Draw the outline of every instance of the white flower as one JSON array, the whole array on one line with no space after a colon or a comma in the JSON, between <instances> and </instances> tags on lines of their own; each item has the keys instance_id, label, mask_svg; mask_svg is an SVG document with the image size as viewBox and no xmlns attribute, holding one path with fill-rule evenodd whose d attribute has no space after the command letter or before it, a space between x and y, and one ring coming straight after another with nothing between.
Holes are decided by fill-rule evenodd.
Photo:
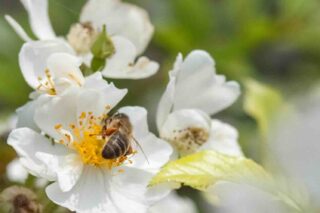
<instances>
[{"instance_id":1,"label":"white flower","mask_svg":"<svg viewBox=\"0 0 320 213\"><path fill-rule=\"evenodd\" d=\"M6 172L7 177L10 181L14 182L25 183L25 182L28 177L28 171L23 167L19 161L19 159L14 159L7 165Z\"/></svg>"},{"instance_id":2,"label":"white flower","mask_svg":"<svg viewBox=\"0 0 320 213\"><path fill-rule=\"evenodd\" d=\"M102 71L103 75L110 78L122 78L133 79L146 78L156 73L159 67L158 63L151 61L145 57L136 58L143 52L150 40L154 30L146 11L133 5L116 0L90 0L84 6L80 16L80 22L71 26L69 33L65 38L57 37L52 28L48 15L48 0L20 0L29 14L29 20L32 30L40 41L34 42L30 44L43 48L51 49L47 42L50 41L55 49L49 52L69 52L71 51L81 57L83 62L89 64L92 58L92 54L90 53L90 49L105 24L109 36L115 49L115 53L108 59L106 65ZM28 42L32 41L19 24L11 17L7 15L5 17L8 22L21 38Z\"/></svg>"},{"instance_id":3,"label":"white flower","mask_svg":"<svg viewBox=\"0 0 320 213\"><path fill-rule=\"evenodd\" d=\"M22 73L26 81L35 91L29 96L34 99L17 110L17 127L27 127L39 132L39 129L34 121L34 112L36 108L51 100L52 97L63 94L67 90L71 88L86 89L90 89L95 90L104 89L108 91L109 86L105 85L106 83L99 72L87 77L84 77L79 67L81 63L80 59L68 53L54 53L54 49L57 49L61 47L66 47L63 42L60 43L48 41L44 41L49 48L43 46L33 45L34 42L30 42L23 45L19 55L19 62ZM119 94L123 96L126 94L127 90L119 90Z\"/></svg>"},{"instance_id":4,"label":"white flower","mask_svg":"<svg viewBox=\"0 0 320 213\"><path fill-rule=\"evenodd\" d=\"M236 100L240 93L239 84L232 81L226 83L225 76L215 74L214 62L208 53L201 51L192 51L183 62L182 55L178 56L173 69L169 74L170 80L158 106L157 117L157 125L161 138L165 139L171 143L181 155L185 155L203 149L213 149L231 155L241 155L241 151L238 145L237 140L238 135L236 129L227 124L221 122L217 120L211 120L210 116L220 111L229 106Z\"/></svg>"},{"instance_id":5,"label":"white flower","mask_svg":"<svg viewBox=\"0 0 320 213\"><path fill-rule=\"evenodd\" d=\"M139 107L124 107L117 111L124 113L128 116L133 127L133 137L138 141L147 157L148 162L136 143L132 142L133 153L112 160L108 160L102 157L102 151L105 141L101 139L102 120L109 112L123 97L123 92L112 85L96 85L100 90L71 88L57 96L53 96L51 100L37 107L34 118L36 124L41 130L40 134L29 128L18 128L10 134L8 142L18 153L21 161L31 174L53 181L46 189L46 193L52 201L73 211L82 212L113 212L118 213L127 212L130 208L130 212L143 213L154 202L168 194L168 189L158 188L147 189L147 186L152 176L168 161L172 151L169 145L149 132L146 117L146 111Z\"/></svg>"},{"instance_id":6,"label":"white flower","mask_svg":"<svg viewBox=\"0 0 320 213\"><path fill-rule=\"evenodd\" d=\"M196 207L192 200L188 198L181 197L174 192L171 192L169 195L162 200L158 202L148 210L148 213L156 213L173 212L173 211L176 213L194 213L198 212L196 209Z\"/></svg>"}]
</instances>

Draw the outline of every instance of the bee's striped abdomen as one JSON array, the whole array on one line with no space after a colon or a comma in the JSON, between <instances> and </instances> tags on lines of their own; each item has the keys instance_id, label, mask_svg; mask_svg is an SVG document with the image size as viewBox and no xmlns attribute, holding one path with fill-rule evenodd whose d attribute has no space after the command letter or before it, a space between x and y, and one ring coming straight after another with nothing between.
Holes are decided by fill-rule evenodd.
<instances>
[{"instance_id":1,"label":"bee's striped abdomen","mask_svg":"<svg viewBox=\"0 0 320 213\"><path fill-rule=\"evenodd\" d=\"M119 131L117 131L111 135L108 141L104 147L102 151L102 157L106 159L115 159L126 154L130 146L130 142L128 138L129 137L127 137Z\"/></svg>"}]
</instances>

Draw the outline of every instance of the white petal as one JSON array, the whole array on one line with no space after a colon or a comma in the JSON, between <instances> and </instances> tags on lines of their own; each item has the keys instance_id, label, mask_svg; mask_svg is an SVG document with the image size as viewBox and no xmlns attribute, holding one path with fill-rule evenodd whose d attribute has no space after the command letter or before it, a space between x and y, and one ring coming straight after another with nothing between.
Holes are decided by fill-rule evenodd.
<instances>
[{"instance_id":1,"label":"white petal","mask_svg":"<svg viewBox=\"0 0 320 213\"><path fill-rule=\"evenodd\" d=\"M127 89L119 89L115 87L113 83L108 84L102 77L100 72L98 72L86 78L86 82L85 83L84 88L79 97L77 103L78 103L77 108L78 114L81 114L81 112L87 112L91 111L98 116L102 115L103 113L107 113L120 102L127 93Z\"/></svg>"},{"instance_id":2,"label":"white petal","mask_svg":"<svg viewBox=\"0 0 320 213\"><path fill-rule=\"evenodd\" d=\"M117 211L114 206L113 206L108 194L109 192L109 185L108 180L105 179L103 172L98 169L94 167L85 167L80 178L74 187L70 191L66 192L62 192L57 182L50 185L46 188L46 192L49 199L59 205L67 208L72 211L75 211L83 213L91 213L93 212L98 213L102 213L107 210L111 213L116 213Z\"/></svg>"},{"instance_id":3,"label":"white petal","mask_svg":"<svg viewBox=\"0 0 320 213\"><path fill-rule=\"evenodd\" d=\"M77 115L81 115L82 112L92 112L95 116L99 116L104 114L105 113L109 112L109 111L112 107L113 106L108 104L113 101L112 99L108 100L108 95L107 93L103 93L99 91L95 90L83 90L79 95L79 96L76 101L77 101Z\"/></svg>"},{"instance_id":4,"label":"white petal","mask_svg":"<svg viewBox=\"0 0 320 213\"><path fill-rule=\"evenodd\" d=\"M170 145L165 141L161 140L151 133L148 134L148 135L142 138L136 140L140 143L141 148L135 145L135 149L137 152L132 158L132 162L133 162L130 166L147 170L154 173L158 172L162 166L164 166L170 159L173 150L172 149L171 145ZM143 152L141 150L142 148Z\"/></svg>"},{"instance_id":5,"label":"white petal","mask_svg":"<svg viewBox=\"0 0 320 213\"><path fill-rule=\"evenodd\" d=\"M17 116L17 122L16 127L19 128L23 127L27 127L36 131L40 131L39 127L37 125L34 120L34 116L36 108L39 106L40 106L50 100L50 97L46 96L47 95L42 95L36 99L28 102L24 105L16 110Z\"/></svg>"},{"instance_id":6,"label":"white petal","mask_svg":"<svg viewBox=\"0 0 320 213\"><path fill-rule=\"evenodd\" d=\"M70 54L64 53L52 53L54 54L50 55L47 61L47 66L51 74L52 74L55 85L55 90L56 88L57 93L61 93L66 89L71 86L82 86L84 83L84 78L82 73L80 69L81 62L80 59Z\"/></svg>"},{"instance_id":7,"label":"white petal","mask_svg":"<svg viewBox=\"0 0 320 213\"><path fill-rule=\"evenodd\" d=\"M224 76L220 76L216 75L214 66L215 64L210 55L206 52L197 50L190 53L186 58L183 63L176 63L178 67L173 70L170 75L170 80L175 82L173 111L181 109L192 108L201 110L209 114L213 114L218 112L231 105L236 100L240 93L239 85L235 82L226 82ZM165 93L165 95L173 95L169 94ZM181 60L179 57L177 61Z\"/></svg>"},{"instance_id":8,"label":"white petal","mask_svg":"<svg viewBox=\"0 0 320 213\"><path fill-rule=\"evenodd\" d=\"M20 68L24 77L27 82L32 88L36 88L39 84L38 77L44 77L45 73L45 69L47 68L47 59L51 54L59 52L63 52L73 54L73 51L67 43L62 40L48 40L46 41L34 41L25 43L21 49L19 55L19 62Z\"/></svg>"},{"instance_id":9,"label":"white petal","mask_svg":"<svg viewBox=\"0 0 320 213\"><path fill-rule=\"evenodd\" d=\"M202 146L201 146L199 150L210 150L210 149L218 151L225 154L237 156L243 156L243 154L240 147L238 143L238 134L237 130L233 127L225 123L223 123L218 120L212 120L211 125L210 137L206 143Z\"/></svg>"},{"instance_id":10,"label":"white petal","mask_svg":"<svg viewBox=\"0 0 320 213\"><path fill-rule=\"evenodd\" d=\"M8 138L8 144L12 146L18 154L20 156L20 160L24 167L32 174L36 176L45 178L51 180L55 180L55 175L52 171L48 170L45 166L36 156L37 153L41 152L45 153L49 153L59 155L66 155L67 151L64 146L58 144L52 145L52 142L43 136L37 133L30 129L26 128L20 128L12 131Z\"/></svg>"},{"instance_id":11,"label":"white petal","mask_svg":"<svg viewBox=\"0 0 320 213\"><path fill-rule=\"evenodd\" d=\"M123 37L116 36L111 38L116 50L115 54L110 58L108 59L105 67L102 72L104 76L108 78L127 79L140 79L149 77L153 75L157 72L159 67L158 63L151 61L146 57L142 57L138 58L136 62L135 61L136 55L137 57L137 52L135 46L128 40Z\"/></svg>"},{"instance_id":12,"label":"white petal","mask_svg":"<svg viewBox=\"0 0 320 213\"><path fill-rule=\"evenodd\" d=\"M48 14L48 0L20 0L27 11L29 16L29 21L32 29L35 35L41 40L51 39L55 39L57 37L56 36L52 28Z\"/></svg>"},{"instance_id":13,"label":"white petal","mask_svg":"<svg viewBox=\"0 0 320 213\"><path fill-rule=\"evenodd\" d=\"M19 35L21 39L27 42L32 40L27 34L21 26L21 25L14 20L11 16L7 15L5 15L5 18L6 20L17 34L18 34L18 37Z\"/></svg>"},{"instance_id":14,"label":"white petal","mask_svg":"<svg viewBox=\"0 0 320 213\"><path fill-rule=\"evenodd\" d=\"M38 159L45 163L45 164L49 170L56 174L57 178L57 181L61 190L64 192L71 190L75 185L79 179L82 173L83 165L77 154L71 153L67 155L63 156L59 156L46 153L38 153L37 156Z\"/></svg>"},{"instance_id":15,"label":"white petal","mask_svg":"<svg viewBox=\"0 0 320 213\"><path fill-rule=\"evenodd\" d=\"M161 129L168 116L170 113L171 112L174 101L174 92L175 88L174 81L170 81L168 84L166 89L163 95L160 100L157 110L156 117L156 122L158 131L161 131Z\"/></svg>"},{"instance_id":16,"label":"white petal","mask_svg":"<svg viewBox=\"0 0 320 213\"><path fill-rule=\"evenodd\" d=\"M117 207L119 212L124 213L128 212L128 207L130 208L130 212L142 213L147 211L148 203L151 198L146 194L148 189L147 186L152 177L152 174L142 170L126 167L128 168L124 168L124 172L121 174L113 176L112 180L110 182L110 195L114 203ZM128 205L123 205L124 202Z\"/></svg>"},{"instance_id":17,"label":"white petal","mask_svg":"<svg viewBox=\"0 0 320 213\"><path fill-rule=\"evenodd\" d=\"M36 131L39 131L39 129L35 123L33 119L35 107L37 106L36 101L31 101L17 109L17 117L18 115L17 126L18 128L23 127L27 127Z\"/></svg>"},{"instance_id":18,"label":"white petal","mask_svg":"<svg viewBox=\"0 0 320 213\"><path fill-rule=\"evenodd\" d=\"M135 79L140 79L147 78L153 75L157 72L159 68L159 64L156 62L151 60L144 56L141 57L139 57L132 67L129 63L129 66L126 74L127 75L122 78Z\"/></svg>"},{"instance_id":19,"label":"white petal","mask_svg":"<svg viewBox=\"0 0 320 213\"><path fill-rule=\"evenodd\" d=\"M39 128L53 138L59 140L64 137L55 129L56 125L62 125L63 129L70 130L69 126L72 124L76 125L77 121L77 112L76 103L79 92L79 89L70 89L64 93L60 96L56 96L52 97L50 101L38 107L35 113L34 118L35 122Z\"/></svg>"},{"instance_id":20,"label":"white petal","mask_svg":"<svg viewBox=\"0 0 320 213\"><path fill-rule=\"evenodd\" d=\"M169 72L169 76L170 78L173 77L177 76L177 75L179 72L181 65L182 67L183 61L183 56L180 52L177 56L173 66L173 69Z\"/></svg>"},{"instance_id":21,"label":"white petal","mask_svg":"<svg viewBox=\"0 0 320 213\"><path fill-rule=\"evenodd\" d=\"M175 61L173 68L169 73L169 79L170 79L164 92L159 102L157 110L156 118L156 122L158 130L159 131L160 131L163 124L167 118L167 117L173 109L173 106L175 102L175 97L176 77L180 70L180 68L183 62L183 57L181 53L179 53Z\"/></svg>"},{"instance_id":22,"label":"white petal","mask_svg":"<svg viewBox=\"0 0 320 213\"><path fill-rule=\"evenodd\" d=\"M119 35L124 37L130 40L134 44L137 49L138 54L142 53L151 39L154 29L151 23L148 15L146 11L140 8L133 5L127 3L123 3L119 0L89 0L81 12L80 19L81 22L85 22L89 21L96 27L101 29L103 25L106 25L108 33L111 35Z\"/></svg>"},{"instance_id":23,"label":"white petal","mask_svg":"<svg viewBox=\"0 0 320 213\"><path fill-rule=\"evenodd\" d=\"M174 192L173 192L164 199L158 202L148 210L148 213L156 213L171 212L174 208L174 212L177 213L195 213L197 212L196 207L192 200L186 197L182 197L178 195Z\"/></svg>"},{"instance_id":24,"label":"white petal","mask_svg":"<svg viewBox=\"0 0 320 213\"><path fill-rule=\"evenodd\" d=\"M61 78L66 77L64 78L70 77L70 74L74 75L80 82L78 83L83 83L84 79L80 69L81 61L76 57L70 54L64 53L54 53L49 56L49 57L47 61L47 65L49 69L53 74L55 78Z\"/></svg>"},{"instance_id":25,"label":"white petal","mask_svg":"<svg viewBox=\"0 0 320 213\"><path fill-rule=\"evenodd\" d=\"M16 158L9 163L6 168L6 174L8 179L13 182L25 183L28 177L28 172L23 166L20 162L19 159Z\"/></svg>"},{"instance_id":26,"label":"white petal","mask_svg":"<svg viewBox=\"0 0 320 213\"><path fill-rule=\"evenodd\" d=\"M123 107L118 111L129 115L130 121L133 126L133 136L137 141L140 144L141 148L134 142L132 142L134 148L137 152L132 158L132 162L133 162L130 166L138 168L145 169L152 172L157 172L164 164L168 162L172 153L172 149L170 145L166 142L158 138L149 132L147 121L147 112L144 108L138 107Z\"/></svg>"}]
</instances>

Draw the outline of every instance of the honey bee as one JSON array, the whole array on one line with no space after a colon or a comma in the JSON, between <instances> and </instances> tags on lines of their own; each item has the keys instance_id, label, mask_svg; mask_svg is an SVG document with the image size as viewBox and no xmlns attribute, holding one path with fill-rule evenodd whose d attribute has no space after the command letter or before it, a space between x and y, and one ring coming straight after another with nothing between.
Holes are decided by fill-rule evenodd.
<instances>
[{"instance_id":1,"label":"honey bee","mask_svg":"<svg viewBox=\"0 0 320 213\"><path fill-rule=\"evenodd\" d=\"M103 126L101 133L102 139L106 140L106 144L104 146L102 150L102 157L109 160L118 158L120 157L129 155L133 153L132 142L135 142L139 147L145 156L145 154L142 149L142 148L138 142L133 136L133 130L132 125L129 118L126 114L122 113L116 113L102 120Z\"/></svg>"}]
</instances>

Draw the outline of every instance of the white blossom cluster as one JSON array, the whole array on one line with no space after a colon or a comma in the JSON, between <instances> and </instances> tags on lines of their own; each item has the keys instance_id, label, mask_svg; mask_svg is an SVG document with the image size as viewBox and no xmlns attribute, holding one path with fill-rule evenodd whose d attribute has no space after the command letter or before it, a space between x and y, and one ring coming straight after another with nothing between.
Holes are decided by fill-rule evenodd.
<instances>
[{"instance_id":1,"label":"white blossom cluster","mask_svg":"<svg viewBox=\"0 0 320 213\"><path fill-rule=\"evenodd\" d=\"M8 168L11 178L20 182L27 177L26 172L49 182L46 191L48 198L57 204L76 212L93 213L159 212L172 208L177 212L196 212L195 208L190 200L180 198L172 192L170 186L164 185L148 187L149 181L170 160L202 150L215 150L226 154L238 156L243 154L238 144L238 134L236 128L210 117L233 104L241 93L237 82L226 80L225 76L216 74L214 60L207 52L199 50L192 51L185 59L179 53L173 68L169 73L169 81L158 106L156 121L159 137L149 131L147 121L147 112L144 108L135 106L117 107L118 103L126 96L127 89L118 89L110 79L141 79L154 75L159 69L158 63L140 55L144 52L153 34L154 29L146 11L136 6L116 0L88 0L81 12L79 22L72 25L67 36L57 36L50 23L47 0L21 0L29 16L30 27L38 40L33 40L13 18L7 15L6 19L19 36L25 41L19 53L19 63L22 74L28 85L34 89L30 96L30 101L17 110L17 125L8 138L8 144L14 148L19 158ZM104 126L104 119L113 115L115 111L127 115L132 126L131 152L114 159L107 159L102 156L102 152L109 138L102 138L101 133Z\"/></svg>"}]
</instances>

